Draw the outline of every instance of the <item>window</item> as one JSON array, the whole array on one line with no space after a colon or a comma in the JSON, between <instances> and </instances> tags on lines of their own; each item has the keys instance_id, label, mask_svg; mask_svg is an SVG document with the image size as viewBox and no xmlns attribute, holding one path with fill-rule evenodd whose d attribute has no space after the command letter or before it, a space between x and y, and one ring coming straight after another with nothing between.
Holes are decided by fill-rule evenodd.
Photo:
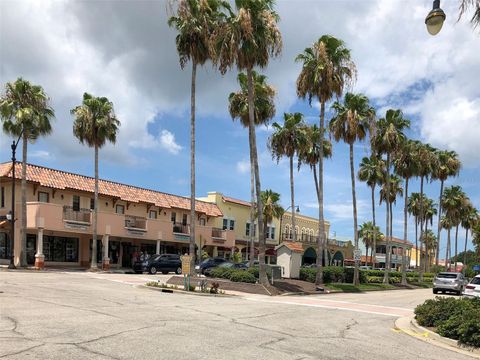
<instances>
[{"instance_id":1,"label":"window","mask_svg":"<svg viewBox=\"0 0 480 360\"><path fill-rule=\"evenodd\" d=\"M232 230L234 230L235 220L230 220L230 225L229 229Z\"/></svg>"},{"instance_id":2,"label":"window","mask_svg":"<svg viewBox=\"0 0 480 360\"><path fill-rule=\"evenodd\" d=\"M0 233L0 259L7 259L9 258L10 250L10 241L7 233L1 232Z\"/></svg>"},{"instance_id":3,"label":"window","mask_svg":"<svg viewBox=\"0 0 480 360\"><path fill-rule=\"evenodd\" d=\"M173 212L171 214L171 219L172 223L175 223L176 221L176 214L177 213Z\"/></svg>"},{"instance_id":4,"label":"window","mask_svg":"<svg viewBox=\"0 0 480 360\"><path fill-rule=\"evenodd\" d=\"M45 261L60 262L78 262L78 238L73 238L53 236L44 236L44 249Z\"/></svg>"},{"instance_id":5,"label":"window","mask_svg":"<svg viewBox=\"0 0 480 360\"><path fill-rule=\"evenodd\" d=\"M199 225L201 226L205 226L206 224L205 218L200 218L199 221Z\"/></svg>"},{"instance_id":6,"label":"window","mask_svg":"<svg viewBox=\"0 0 480 360\"><path fill-rule=\"evenodd\" d=\"M72 205L73 211L79 211L80 209L80 197L77 195L73 195L73 201Z\"/></svg>"},{"instance_id":7,"label":"window","mask_svg":"<svg viewBox=\"0 0 480 360\"><path fill-rule=\"evenodd\" d=\"M5 207L5 187L1 187L0 190L0 206L1 208Z\"/></svg>"},{"instance_id":8,"label":"window","mask_svg":"<svg viewBox=\"0 0 480 360\"><path fill-rule=\"evenodd\" d=\"M270 239L275 239L275 227L270 227Z\"/></svg>"},{"instance_id":9,"label":"window","mask_svg":"<svg viewBox=\"0 0 480 360\"><path fill-rule=\"evenodd\" d=\"M223 221L223 230L234 230L235 222L235 220L229 219L224 218Z\"/></svg>"},{"instance_id":10,"label":"window","mask_svg":"<svg viewBox=\"0 0 480 360\"><path fill-rule=\"evenodd\" d=\"M48 203L49 201L49 194L46 192L38 192L38 202Z\"/></svg>"},{"instance_id":11,"label":"window","mask_svg":"<svg viewBox=\"0 0 480 360\"><path fill-rule=\"evenodd\" d=\"M92 198L90 200L90 209L93 210L94 210L95 206L95 200L96 199Z\"/></svg>"},{"instance_id":12,"label":"window","mask_svg":"<svg viewBox=\"0 0 480 360\"><path fill-rule=\"evenodd\" d=\"M119 214L124 214L125 212L125 210L124 205L116 205L116 213Z\"/></svg>"},{"instance_id":13,"label":"window","mask_svg":"<svg viewBox=\"0 0 480 360\"><path fill-rule=\"evenodd\" d=\"M228 226L228 219L225 219L224 217L223 222L223 230L227 230Z\"/></svg>"},{"instance_id":14,"label":"window","mask_svg":"<svg viewBox=\"0 0 480 360\"><path fill-rule=\"evenodd\" d=\"M245 234L246 236L250 236L250 234L251 224L247 222L246 225L246 229ZM253 236L257 235L256 234L256 223L253 227Z\"/></svg>"},{"instance_id":15,"label":"window","mask_svg":"<svg viewBox=\"0 0 480 360\"><path fill-rule=\"evenodd\" d=\"M187 219L187 214L183 214L182 219L182 225L187 225L187 221L188 217Z\"/></svg>"},{"instance_id":16,"label":"window","mask_svg":"<svg viewBox=\"0 0 480 360\"><path fill-rule=\"evenodd\" d=\"M157 219L157 211L154 210L150 210L149 213L149 218L152 219Z\"/></svg>"}]
</instances>

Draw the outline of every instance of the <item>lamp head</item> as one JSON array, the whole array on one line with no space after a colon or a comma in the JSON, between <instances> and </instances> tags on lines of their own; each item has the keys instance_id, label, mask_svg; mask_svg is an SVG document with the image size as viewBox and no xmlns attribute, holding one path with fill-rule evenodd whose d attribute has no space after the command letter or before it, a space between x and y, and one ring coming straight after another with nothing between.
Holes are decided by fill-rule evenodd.
<instances>
[{"instance_id":1,"label":"lamp head","mask_svg":"<svg viewBox=\"0 0 480 360\"><path fill-rule=\"evenodd\" d=\"M433 8L426 17L425 22L429 34L434 35L438 34L442 28L444 22L446 18L446 14L444 12L440 7L440 0L434 0L433 4Z\"/></svg>"}]
</instances>

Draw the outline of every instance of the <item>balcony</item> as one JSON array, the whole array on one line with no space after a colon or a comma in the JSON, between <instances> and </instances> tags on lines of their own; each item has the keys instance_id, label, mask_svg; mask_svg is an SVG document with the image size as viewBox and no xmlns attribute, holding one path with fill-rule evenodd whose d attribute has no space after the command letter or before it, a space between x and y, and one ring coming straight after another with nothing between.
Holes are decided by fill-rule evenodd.
<instances>
[{"instance_id":1,"label":"balcony","mask_svg":"<svg viewBox=\"0 0 480 360\"><path fill-rule=\"evenodd\" d=\"M190 228L189 224L177 223L173 223L173 233L184 234L190 234Z\"/></svg>"},{"instance_id":2,"label":"balcony","mask_svg":"<svg viewBox=\"0 0 480 360\"><path fill-rule=\"evenodd\" d=\"M77 223L90 224L91 222L91 215L92 213L90 209L83 209L81 208L77 210L70 206L63 206L63 220L69 222Z\"/></svg>"},{"instance_id":3,"label":"balcony","mask_svg":"<svg viewBox=\"0 0 480 360\"><path fill-rule=\"evenodd\" d=\"M147 219L142 217L139 217L127 215L125 217L125 228L127 228L139 230L146 230L147 226L146 228Z\"/></svg>"},{"instance_id":4,"label":"balcony","mask_svg":"<svg viewBox=\"0 0 480 360\"><path fill-rule=\"evenodd\" d=\"M211 237L217 239L226 240L226 230L225 230L218 228L212 228Z\"/></svg>"}]
</instances>

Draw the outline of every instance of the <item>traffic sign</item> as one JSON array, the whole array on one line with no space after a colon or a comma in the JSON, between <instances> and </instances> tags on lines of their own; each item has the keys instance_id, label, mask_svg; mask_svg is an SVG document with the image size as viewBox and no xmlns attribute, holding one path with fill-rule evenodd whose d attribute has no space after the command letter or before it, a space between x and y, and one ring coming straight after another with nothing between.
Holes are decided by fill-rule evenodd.
<instances>
[{"instance_id":1,"label":"traffic sign","mask_svg":"<svg viewBox=\"0 0 480 360\"><path fill-rule=\"evenodd\" d=\"M356 261L360 261L361 259L361 250L357 249L355 250L354 251L354 260Z\"/></svg>"},{"instance_id":2,"label":"traffic sign","mask_svg":"<svg viewBox=\"0 0 480 360\"><path fill-rule=\"evenodd\" d=\"M181 258L182 266L182 273L185 274L190 274L190 270L192 258L192 256L188 255L184 255L179 258Z\"/></svg>"},{"instance_id":3,"label":"traffic sign","mask_svg":"<svg viewBox=\"0 0 480 360\"><path fill-rule=\"evenodd\" d=\"M474 265L473 267L473 271L480 271L480 265Z\"/></svg>"}]
</instances>

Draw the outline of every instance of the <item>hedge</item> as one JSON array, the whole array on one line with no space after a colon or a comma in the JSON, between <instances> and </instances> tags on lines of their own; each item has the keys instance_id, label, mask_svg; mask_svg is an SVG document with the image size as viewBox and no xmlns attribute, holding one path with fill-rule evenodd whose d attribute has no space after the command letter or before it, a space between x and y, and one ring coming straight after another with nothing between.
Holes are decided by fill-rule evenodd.
<instances>
[{"instance_id":1,"label":"hedge","mask_svg":"<svg viewBox=\"0 0 480 360\"><path fill-rule=\"evenodd\" d=\"M218 267L210 271L209 276L216 278L222 278L227 279L234 282L239 282L256 283L257 279L255 276L255 270L254 268L247 270L249 271L243 270L234 269ZM256 272L258 275L258 268Z\"/></svg>"},{"instance_id":2,"label":"hedge","mask_svg":"<svg viewBox=\"0 0 480 360\"><path fill-rule=\"evenodd\" d=\"M476 347L480 347L480 298L474 298L473 299L467 298L458 299L452 298L442 298L438 297L435 299L426 301L421 305L417 306L415 310L416 319L420 325L430 327L436 328L436 332L443 336L457 340L461 344Z\"/></svg>"}]
</instances>

